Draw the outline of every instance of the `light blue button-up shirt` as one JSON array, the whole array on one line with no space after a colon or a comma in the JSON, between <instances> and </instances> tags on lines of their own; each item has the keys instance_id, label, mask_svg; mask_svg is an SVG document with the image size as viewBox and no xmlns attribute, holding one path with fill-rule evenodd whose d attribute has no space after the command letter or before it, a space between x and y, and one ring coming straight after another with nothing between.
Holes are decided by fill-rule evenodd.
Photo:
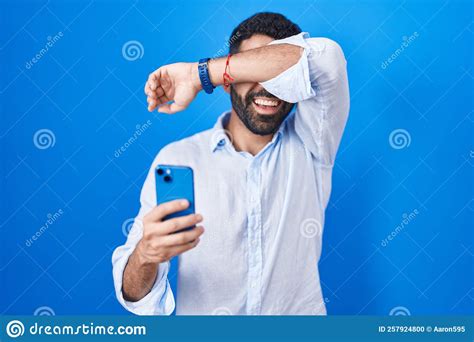
<instances>
[{"instance_id":1,"label":"light blue button-up shirt","mask_svg":"<svg viewBox=\"0 0 474 342\"><path fill-rule=\"evenodd\" d=\"M167 146L160 151L152 164L141 193L141 208L125 244L117 248L113 256L113 272L117 298L126 309L136 314L157 315L170 315L175 308L178 314L294 315L299 314L318 315L327 314L319 279L318 264L321 252L324 215L331 191L331 177L335 157L349 112L349 95L345 58L339 45L327 38L310 38L306 32L282 40L274 41L270 44L290 43L304 47L304 52L297 63L276 77L260 84L268 91L282 100L298 103L295 110L288 116L270 142L256 156L236 151L224 129L229 113L224 113L213 128ZM197 247L179 256L178 296L176 301L168 280L169 262L160 264L157 279L150 293L138 302L125 301L122 294L122 276L129 257L142 235L142 219L156 204L154 170L158 163L190 166L194 171L196 212L203 214L205 231Z\"/></svg>"}]
</instances>

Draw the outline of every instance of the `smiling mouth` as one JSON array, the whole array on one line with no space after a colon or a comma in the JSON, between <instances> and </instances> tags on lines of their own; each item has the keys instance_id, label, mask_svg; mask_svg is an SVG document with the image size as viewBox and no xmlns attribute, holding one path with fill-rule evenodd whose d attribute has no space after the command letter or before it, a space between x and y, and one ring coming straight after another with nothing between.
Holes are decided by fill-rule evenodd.
<instances>
[{"instance_id":1,"label":"smiling mouth","mask_svg":"<svg viewBox=\"0 0 474 342\"><path fill-rule=\"evenodd\" d=\"M259 97L255 97L252 102L254 106L259 114L275 114L278 110L280 107L282 103L282 101L277 99L271 98Z\"/></svg>"}]
</instances>

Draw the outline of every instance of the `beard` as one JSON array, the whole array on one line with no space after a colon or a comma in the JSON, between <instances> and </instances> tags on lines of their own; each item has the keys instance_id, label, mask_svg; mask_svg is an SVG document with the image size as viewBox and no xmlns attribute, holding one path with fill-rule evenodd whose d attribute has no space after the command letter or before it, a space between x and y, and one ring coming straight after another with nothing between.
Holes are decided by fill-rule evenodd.
<instances>
[{"instance_id":1,"label":"beard","mask_svg":"<svg viewBox=\"0 0 474 342\"><path fill-rule=\"evenodd\" d=\"M230 88L231 102L233 108L240 119L244 124L252 133L263 136L273 134L278 130L281 124L285 119L293 108L294 104L280 100L264 89L254 92L247 93L244 98L238 95L233 86L231 84ZM255 97L265 97L281 101L280 107L275 114L259 114L253 105L253 101Z\"/></svg>"}]
</instances>

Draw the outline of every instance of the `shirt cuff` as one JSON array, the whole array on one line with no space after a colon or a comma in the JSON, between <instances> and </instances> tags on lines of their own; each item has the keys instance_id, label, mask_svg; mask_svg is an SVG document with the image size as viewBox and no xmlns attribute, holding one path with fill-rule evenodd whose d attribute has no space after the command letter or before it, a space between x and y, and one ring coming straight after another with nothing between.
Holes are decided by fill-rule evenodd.
<instances>
[{"instance_id":1,"label":"shirt cuff","mask_svg":"<svg viewBox=\"0 0 474 342\"><path fill-rule=\"evenodd\" d=\"M121 305L127 310L137 315L170 315L173 311L175 307L175 301L167 276L169 268L169 262L159 264L157 279L156 280L153 287L149 293L139 301L135 302L126 301L123 296L122 288L123 282L123 273L128 262L129 257L133 253L133 249L127 252L114 266L114 279L116 296Z\"/></svg>"},{"instance_id":2,"label":"shirt cuff","mask_svg":"<svg viewBox=\"0 0 474 342\"><path fill-rule=\"evenodd\" d=\"M292 103L296 103L315 96L316 95L311 83L308 61L308 56L311 51L310 45L306 42L305 38L309 38L309 35L306 31L301 33L284 39L272 41L269 45L276 44L290 44L299 46L304 49L302 55L297 63L275 77L269 80L260 83L268 92L282 100Z\"/></svg>"}]
</instances>

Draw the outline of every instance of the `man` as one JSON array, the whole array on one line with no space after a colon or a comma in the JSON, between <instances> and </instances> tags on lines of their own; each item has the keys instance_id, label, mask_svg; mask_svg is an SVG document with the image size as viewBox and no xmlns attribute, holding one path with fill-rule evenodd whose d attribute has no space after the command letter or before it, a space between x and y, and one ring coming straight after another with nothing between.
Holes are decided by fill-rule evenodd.
<instances>
[{"instance_id":1,"label":"man","mask_svg":"<svg viewBox=\"0 0 474 342\"><path fill-rule=\"evenodd\" d=\"M180 63L163 66L151 74L145 87L150 110L171 114L184 110L200 91L212 92L213 87L229 82L225 87L231 98L232 110L223 114L213 128L167 146L161 150L152 165L141 194L141 208L125 245L117 248L113 256L115 289L120 303L134 314L169 315L176 308L176 314L209 314L268 315L326 314L317 265L320 256L325 209L330 195L332 170L336 153L349 111L349 96L345 57L337 43L325 38L311 38L296 25L280 14L258 13L241 23L230 37L230 56L199 63ZM164 221L164 217L187 207L188 203L179 200L156 206L154 171L157 164L185 165L194 169L196 214ZM167 280L170 258L179 256L177 302ZM172 233L193 225L197 227L191 231Z\"/></svg>"}]
</instances>

